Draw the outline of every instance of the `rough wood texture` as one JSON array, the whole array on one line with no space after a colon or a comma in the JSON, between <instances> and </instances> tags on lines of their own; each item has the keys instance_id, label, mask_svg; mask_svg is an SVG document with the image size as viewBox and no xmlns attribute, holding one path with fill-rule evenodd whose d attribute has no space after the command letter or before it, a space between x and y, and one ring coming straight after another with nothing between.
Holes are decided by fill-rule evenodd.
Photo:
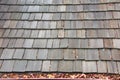
<instances>
[{"instance_id":1,"label":"rough wood texture","mask_svg":"<svg viewBox=\"0 0 120 80\"><path fill-rule=\"evenodd\" d=\"M0 0L0 72L37 72L35 71L42 72L66 72L97 73L120 73L120 7L120 0Z\"/></svg>"}]
</instances>

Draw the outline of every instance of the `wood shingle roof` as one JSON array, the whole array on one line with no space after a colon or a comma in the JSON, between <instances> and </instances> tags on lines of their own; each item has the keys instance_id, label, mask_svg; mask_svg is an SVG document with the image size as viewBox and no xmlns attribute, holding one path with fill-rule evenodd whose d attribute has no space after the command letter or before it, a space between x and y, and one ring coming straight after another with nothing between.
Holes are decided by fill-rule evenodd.
<instances>
[{"instance_id":1,"label":"wood shingle roof","mask_svg":"<svg viewBox=\"0 0 120 80\"><path fill-rule=\"evenodd\" d=\"M0 0L0 72L71 72L92 73L115 73L120 74L120 0Z\"/></svg>"}]
</instances>

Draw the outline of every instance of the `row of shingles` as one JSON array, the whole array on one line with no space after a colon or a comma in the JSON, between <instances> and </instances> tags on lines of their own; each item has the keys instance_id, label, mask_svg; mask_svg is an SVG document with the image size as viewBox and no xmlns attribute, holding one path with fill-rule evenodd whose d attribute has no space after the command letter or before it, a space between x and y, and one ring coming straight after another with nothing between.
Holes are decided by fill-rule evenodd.
<instances>
[{"instance_id":1,"label":"row of shingles","mask_svg":"<svg viewBox=\"0 0 120 80\"><path fill-rule=\"evenodd\" d=\"M43 38L48 39L53 39L51 38L56 39L57 37L57 39L64 38L68 39L71 38L71 39L75 38L79 39L77 38L81 39L80 38L86 39L95 38L112 39L119 39L120 37L120 32L119 32L120 30L118 29L106 29L102 30L104 29L98 30L94 29L93 31L93 29L89 29L75 30L66 30L62 29L56 30L41 30L27 29L29 30L25 29L18 29L20 30L16 29L0 29L0 37L3 38L10 38L8 39L14 38L18 38L22 39L20 38L26 39L30 38L31 39L42 39L40 38L45 39ZM26 34L27 31L27 36Z\"/></svg>"},{"instance_id":2,"label":"row of shingles","mask_svg":"<svg viewBox=\"0 0 120 80\"><path fill-rule=\"evenodd\" d=\"M9 29L13 28L12 29L16 28L17 29L38 29L36 30L41 29L49 29L47 30L52 29L56 29L54 30L59 29L73 29L71 30L76 29L107 29L111 28L109 29L113 28L115 29L116 28L120 28L120 20L106 20L102 21L104 20L96 21L13 21L8 20L4 21L0 21L0 25L2 29L5 28L11 28ZM26 19L27 20L28 20L27 16Z\"/></svg>"},{"instance_id":3,"label":"row of shingles","mask_svg":"<svg viewBox=\"0 0 120 80\"><path fill-rule=\"evenodd\" d=\"M51 13L47 14L45 13L41 14L37 14L36 17L40 17L37 19L42 19L42 15L43 17L43 20L45 19L46 20L47 19L48 20L52 18L52 16L54 20L54 16L56 18L55 16L59 16L59 20L61 15L61 18L63 15L63 20L65 15L70 15L70 17L69 16L68 19L72 19L71 18L74 19L75 15L73 18L72 14L80 16L83 16L83 14L86 14L84 15L86 18L84 19L91 19L93 16L93 13L88 13L90 14L86 13L81 13L82 14L78 13L80 14L74 13L68 13L64 14L64 13L60 15L60 13L58 14L54 14ZM9 19L11 15L11 19L16 19L21 17L21 19L26 19L27 21L26 17L27 18L30 16L36 16L34 14L30 14L32 15L25 13L22 15L22 13L21 14L19 13L7 13L5 14L6 13L4 13L3 17L4 15L3 19L9 18L7 19ZM37 12L35 11L39 12L39 6L31 6L28 8L24 6L25 8L22 7L22 9L22 11L28 12L27 11L27 10L31 12ZM98 16L97 14L99 13L95 13L95 19L97 19L98 18L98 19L102 19L104 17L100 18L99 18L101 15L102 15L106 14L107 16L105 17L109 18L107 19L112 18L112 13L108 12L110 13L102 12L99 14L100 16L98 17L96 16ZM12 8L13 12L15 10L19 10L19 8L21 8L21 7L13 7L10 9L9 8L10 12ZM65 11L66 7L62 7L64 6L60 7L60 11L61 10ZM119 12L115 12L115 16L117 14L119 14ZM88 16L91 15L92 17L89 18ZM49 10L47 8L43 10ZM82 17L78 17L81 18L82 20ZM8 8L5 9L8 10ZM40 11L42 9L41 7ZM44 17L44 16L48 16L46 17ZM34 21L36 19L35 17ZM65 18L66 19L67 19L67 17ZM85 9L87 9L86 7ZM12 16L13 14L13 18ZM89 9L88 10L89 12ZM14 16L15 15L17 16Z\"/></svg>"},{"instance_id":4,"label":"row of shingles","mask_svg":"<svg viewBox=\"0 0 120 80\"><path fill-rule=\"evenodd\" d=\"M1 44L0 47L3 48L30 48L28 49L35 48L41 48L39 49L44 48L55 48L53 49L62 48L67 48L71 49L76 48L80 49L80 48L84 49L88 48L86 49L92 49L99 48L99 49L103 48L107 49L110 48L119 49L120 47L120 39L20 39L15 38L11 39L0 39Z\"/></svg>"},{"instance_id":5,"label":"row of shingles","mask_svg":"<svg viewBox=\"0 0 120 80\"><path fill-rule=\"evenodd\" d=\"M100 11L104 11L102 12L107 11L119 11L119 8L118 8L120 5L120 4L110 4L112 5L106 4L102 4L98 5L60 5L56 6L50 5L45 6L47 5L43 6L45 5L39 6L35 6L37 5L33 6L32 5L26 6L27 5L21 6L16 5L18 6L9 5L11 6L7 5L0 5L1 7L0 8L0 12L8 12L6 13L11 12L27 12L25 13L32 12L38 12L36 13L41 12L85 12L92 11L90 12L94 11L93 12L97 11L95 12Z\"/></svg>"},{"instance_id":6,"label":"row of shingles","mask_svg":"<svg viewBox=\"0 0 120 80\"><path fill-rule=\"evenodd\" d=\"M117 20L115 19L119 20L120 18L120 14L119 16L120 12L89 12L85 13L81 12L73 13L67 13L69 12L65 13L61 12L63 13L1 13L1 20L30 20L28 21L33 20L37 21L46 20L48 21L55 20L53 21L57 20L55 21L65 20L63 21L70 20L78 20L83 21L90 20L94 21L93 20L95 21L96 20Z\"/></svg>"},{"instance_id":7,"label":"row of shingles","mask_svg":"<svg viewBox=\"0 0 120 80\"><path fill-rule=\"evenodd\" d=\"M80 60L93 61L97 60L98 62L99 60L103 61L105 60L110 61L114 60L112 61L120 61L120 53L119 55L120 50L114 49L109 50L111 49L0 49L0 59L6 60L11 59L9 60L13 59L17 59L30 60Z\"/></svg>"},{"instance_id":8,"label":"row of shingles","mask_svg":"<svg viewBox=\"0 0 120 80\"><path fill-rule=\"evenodd\" d=\"M101 73L120 73L120 68L119 70L120 64L120 62L110 61L48 61L50 60L44 61L39 61L23 60L1 60L0 62L2 66L1 67L0 72L25 72L30 71L30 72L34 71L35 73L35 71L39 72L37 71L46 72L76 72L91 73L98 73L96 72ZM102 65L102 69L101 67Z\"/></svg>"},{"instance_id":9,"label":"row of shingles","mask_svg":"<svg viewBox=\"0 0 120 80\"><path fill-rule=\"evenodd\" d=\"M3 4L93 4L100 3L98 4L103 3L112 3L115 2L113 3L120 2L119 0L73 0L75 1L71 0L12 0L14 1L8 0L1 0L0 3Z\"/></svg>"},{"instance_id":10,"label":"row of shingles","mask_svg":"<svg viewBox=\"0 0 120 80\"><path fill-rule=\"evenodd\" d=\"M107 44L107 47L109 42L111 43L110 45L112 44L113 41L115 43L115 47L117 47L118 48L120 46L116 45L116 44L119 44L119 40L114 39L114 41L111 40L105 40L106 43L105 44ZM3 35L7 37L9 35L9 36L13 36L14 37L16 34L17 30L16 30L10 33L10 30L7 30L7 32ZM28 37L29 38L30 37L30 30L27 31L25 31L25 33L24 33L24 37ZM40 32L40 36L43 36L43 32ZM9 41L8 39L7 40L5 40L5 42L6 44L5 45L7 45L6 41ZM56 34L53 37L56 37L57 38L57 35ZM15 41L15 39L10 42L14 42ZM113 35L113 38L117 34ZM27 40L29 40L29 39L26 39L26 42L27 42ZM58 42L60 41L55 39ZM29 32L29 35L28 35L28 32ZM110 41L107 43L107 41ZM20 40L18 39L18 41ZM33 41L33 39L31 39ZM116 43L115 41L117 41ZM24 40L22 41L23 42ZM76 47L79 48L79 47ZM73 35L73 36L75 36ZM92 40L91 41L92 42ZM53 33L54 34L54 33ZM9 34L10 34L10 35ZM22 35L22 34L21 34ZM44 35L45 36L45 35ZM111 36L111 35L110 35ZM104 37L104 36L103 36ZM43 37L44 38L44 37ZM86 39L87 40L87 39ZM37 40L36 41L37 41ZM78 40L79 41L79 40ZM82 41L82 40L81 40ZM46 42L46 41L45 42ZM45 43L46 44L46 43ZM103 43L102 44L103 44ZM87 45L86 45L87 46Z\"/></svg>"}]
</instances>

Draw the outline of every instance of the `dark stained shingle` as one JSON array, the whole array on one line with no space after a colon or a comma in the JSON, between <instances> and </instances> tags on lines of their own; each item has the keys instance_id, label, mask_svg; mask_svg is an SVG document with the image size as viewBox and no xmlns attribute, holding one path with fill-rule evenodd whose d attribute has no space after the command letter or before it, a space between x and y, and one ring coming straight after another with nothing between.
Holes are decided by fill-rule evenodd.
<instances>
[{"instance_id":1,"label":"dark stained shingle","mask_svg":"<svg viewBox=\"0 0 120 80\"><path fill-rule=\"evenodd\" d=\"M101 61L102 60L112 60L111 51L110 50L102 49L100 50L99 51Z\"/></svg>"},{"instance_id":2,"label":"dark stained shingle","mask_svg":"<svg viewBox=\"0 0 120 80\"><path fill-rule=\"evenodd\" d=\"M120 51L118 50L112 50L112 59L115 60L120 60Z\"/></svg>"}]
</instances>

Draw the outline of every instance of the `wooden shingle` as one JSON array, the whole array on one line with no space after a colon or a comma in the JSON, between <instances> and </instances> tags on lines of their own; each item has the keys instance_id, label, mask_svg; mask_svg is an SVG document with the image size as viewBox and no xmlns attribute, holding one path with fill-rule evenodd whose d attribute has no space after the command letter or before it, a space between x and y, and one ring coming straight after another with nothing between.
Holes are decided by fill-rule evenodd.
<instances>
[{"instance_id":1,"label":"wooden shingle","mask_svg":"<svg viewBox=\"0 0 120 80\"><path fill-rule=\"evenodd\" d=\"M25 71L41 71L41 69L42 61L28 61L27 66Z\"/></svg>"},{"instance_id":2,"label":"wooden shingle","mask_svg":"<svg viewBox=\"0 0 120 80\"><path fill-rule=\"evenodd\" d=\"M22 59L22 58L24 54L24 49L16 49L14 54L13 57L15 59Z\"/></svg>"},{"instance_id":3,"label":"wooden shingle","mask_svg":"<svg viewBox=\"0 0 120 80\"><path fill-rule=\"evenodd\" d=\"M82 65L82 61L74 61L74 64L73 67L74 65L73 72L82 72L83 70Z\"/></svg>"},{"instance_id":4,"label":"wooden shingle","mask_svg":"<svg viewBox=\"0 0 120 80\"><path fill-rule=\"evenodd\" d=\"M17 39L15 45L15 47L20 47L18 48L22 47L23 47L23 46L25 39Z\"/></svg>"},{"instance_id":5,"label":"wooden shingle","mask_svg":"<svg viewBox=\"0 0 120 80\"><path fill-rule=\"evenodd\" d=\"M50 71L50 61L43 61L42 66L42 70L43 72L47 72Z\"/></svg>"},{"instance_id":6,"label":"wooden shingle","mask_svg":"<svg viewBox=\"0 0 120 80\"><path fill-rule=\"evenodd\" d=\"M45 30L40 30L38 34L38 38L44 38L45 36Z\"/></svg>"},{"instance_id":7,"label":"wooden shingle","mask_svg":"<svg viewBox=\"0 0 120 80\"><path fill-rule=\"evenodd\" d=\"M36 59L37 55L37 50L33 49L26 49L24 54L23 59Z\"/></svg>"},{"instance_id":8,"label":"wooden shingle","mask_svg":"<svg viewBox=\"0 0 120 80\"><path fill-rule=\"evenodd\" d=\"M1 54L1 59L12 59L15 49L4 49L2 55Z\"/></svg>"},{"instance_id":9,"label":"wooden shingle","mask_svg":"<svg viewBox=\"0 0 120 80\"><path fill-rule=\"evenodd\" d=\"M64 59L71 60L75 60L77 55L76 52L76 50L75 49L71 50L73 49L65 49L64 52Z\"/></svg>"},{"instance_id":10,"label":"wooden shingle","mask_svg":"<svg viewBox=\"0 0 120 80\"><path fill-rule=\"evenodd\" d=\"M108 49L102 49L100 50L99 51L100 59L103 60L112 60L111 51Z\"/></svg>"},{"instance_id":11,"label":"wooden shingle","mask_svg":"<svg viewBox=\"0 0 120 80\"><path fill-rule=\"evenodd\" d=\"M48 53L48 49L39 49L37 55L37 59L47 59Z\"/></svg>"},{"instance_id":12,"label":"wooden shingle","mask_svg":"<svg viewBox=\"0 0 120 80\"><path fill-rule=\"evenodd\" d=\"M112 59L115 60L120 60L120 51L115 49L116 50L112 50Z\"/></svg>"},{"instance_id":13,"label":"wooden shingle","mask_svg":"<svg viewBox=\"0 0 120 80\"><path fill-rule=\"evenodd\" d=\"M98 69L98 73L106 73L107 71L107 65L106 61L98 61L97 64ZM101 69L101 67L102 67L102 68Z\"/></svg>"},{"instance_id":14,"label":"wooden shingle","mask_svg":"<svg viewBox=\"0 0 120 80\"><path fill-rule=\"evenodd\" d=\"M50 71L51 72L57 72L58 70L58 61L51 61L50 64L51 64Z\"/></svg>"},{"instance_id":15,"label":"wooden shingle","mask_svg":"<svg viewBox=\"0 0 120 80\"><path fill-rule=\"evenodd\" d=\"M103 39L89 39L89 48L103 48Z\"/></svg>"},{"instance_id":16,"label":"wooden shingle","mask_svg":"<svg viewBox=\"0 0 120 80\"><path fill-rule=\"evenodd\" d=\"M52 48L53 46L53 39L48 39L47 44L47 48Z\"/></svg>"},{"instance_id":17,"label":"wooden shingle","mask_svg":"<svg viewBox=\"0 0 120 80\"><path fill-rule=\"evenodd\" d=\"M33 43L34 39L25 39L24 44L23 42L23 47L28 48L32 48Z\"/></svg>"},{"instance_id":18,"label":"wooden shingle","mask_svg":"<svg viewBox=\"0 0 120 80\"><path fill-rule=\"evenodd\" d=\"M60 39L60 48L67 48L68 46L68 39Z\"/></svg>"},{"instance_id":19,"label":"wooden shingle","mask_svg":"<svg viewBox=\"0 0 120 80\"><path fill-rule=\"evenodd\" d=\"M109 74L110 73L118 73L118 72L117 69L118 71L117 67L117 63L115 62L111 62L113 61L109 62L111 61L107 61L107 66Z\"/></svg>"},{"instance_id":20,"label":"wooden shingle","mask_svg":"<svg viewBox=\"0 0 120 80\"><path fill-rule=\"evenodd\" d=\"M1 47L7 47L10 39L4 39L4 41L2 43Z\"/></svg>"},{"instance_id":21,"label":"wooden shingle","mask_svg":"<svg viewBox=\"0 0 120 80\"><path fill-rule=\"evenodd\" d=\"M78 39L69 39L69 43L68 47L71 48L80 48L80 40Z\"/></svg>"},{"instance_id":22,"label":"wooden shingle","mask_svg":"<svg viewBox=\"0 0 120 80\"><path fill-rule=\"evenodd\" d=\"M9 48L13 48L15 46L16 40L17 39L10 39L8 45Z\"/></svg>"},{"instance_id":23,"label":"wooden shingle","mask_svg":"<svg viewBox=\"0 0 120 80\"><path fill-rule=\"evenodd\" d=\"M113 47L116 48L120 48L120 40L118 39L113 39Z\"/></svg>"},{"instance_id":24,"label":"wooden shingle","mask_svg":"<svg viewBox=\"0 0 120 80\"><path fill-rule=\"evenodd\" d=\"M63 50L55 49L51 50L49 50L48 53L48 59L52 59L50 60L54 59L52 60L57 59L63 59Z\"/></svg>"},{"instance_id":25,"label":"wooden shingle","mask_svg":"<svg viewBox=\"0 0 120 80\"><path fill-rule=\"evenodd\" d=\"M36 48L45 48L47 43L47 40L46 39L42 40L37 39L35 40L34 41L33 47Z\"/></svg>"},{"instance_id":26,"label":"wooden shingle","mask_svg":"<svg viewBox=\"0 0 120 80\"><path fill-rule=\"evenodd\" d=\"M98 50L86 50L86 53L84 53L85 55L85 60L99 60L99 57Z\"/></svg>"},{"instance_id":27,"label":"wooden shingle","mask_svg":"<svg viewBox=\"0 0 120 80\"><path fill-rule=\"evenodd\" d=\"M113 41L110 39L104 39L104 44L105 48L113 48Z\"/></svg>"},{"instance_id":28,"label":"wooden shingle","mask_svg":"<svg viewBox=\"0 0 120 80\"><path fill-rule=\"evenodd\" d=\"M53 48L59 48L60 40L61 39L54 39L53 42Z\"/></svg>"},{"instance_id":29,"label":"wooden shingle","mask_svg":"<svg viewBox=\"0 0 120 80\"><path fill-rule=\"evenodd\" d=\"M1 72L12 72L14 63L14 60L10 61L12 60L7 60L3 61L3 63L0 69Z\"/></svg>"},{"instance_id":30,"label":"wooden shingle","mask_svg":"<svg viewBox=\"0 0 120 80\"><path fill-rule=\"evenodd\" d=\"M13 71L16 72L25 72L26 67L27 63L27 61L23 61L22 59L22 61L18 60L16 60L14 64Z\"/></svg>"},{"instance_id":31,"label":"wooden shingle","mask_svg":"<svg viewBox=\"0 0 120 80\"><path fill-rule=\"evenodd\" d=\"M73 67L72 64L73 66L73 61L59 61L58 71L61 72L72 72L73 71Z\"/></svg>"},{"instance_id":32,"label":"wooden shingle","mask_svg":"<svg viewBox=\"0 0 120 80\"><path fill-rule=\"evenodd\" d=\"M39 30L32 30L31 35L30 37L35 38L39 37L38 36L38 34Z\"/></svg>"},{"instance_id":33,"label":"wooden shingle","mask_svg":"<svg viewBox=\"0 0 120 80\"><path fill-rule=\"evenodd\" d=\"M2 46L3 40L4 39L0 39L0 48Z\"/></svg>"},{"instance_id":34,"label":"wooden shingle","mask_svg":"<svg viewBox=\"0 0 120 80\"><path fill-rule=\"evenodd\" d=\"M86 72L89 73L93 73L97 72L97 66L96 61L84 61L82 62L83 66L83 72L86 73Z\"/></svg>"},{"instance_id":35,"label":"wooden shingle","mask_svg":"<svg viewBox=\"0 0 120 80\"><path fill-rule=\"evenodd\" d=\"M16 37L22 37L24 30L17 30L17 32L15 36Z\"/></svg>"},{"instance_id":36,"label":"wooden shingle","mask_svg":"<svg viewBox=\"0 0 120 80\"><path fill-rule=\"evenodd\" d=\"M76 52L76 59L79 59L77 60L81 59L85 59L85 55L86 51L85 49L77 49Z\"/></svg>"},{"instance_id":37,"label":"wooden shingle","mask_svg":"<svg viewBox=\"0 0 120 80\"><path fill-rule=\"evenodd\" d=\"M119 69L120 65L120 62L117 62L118 67L118 71L120 75L120 67Z\"/></svg>"}]
</instances>

